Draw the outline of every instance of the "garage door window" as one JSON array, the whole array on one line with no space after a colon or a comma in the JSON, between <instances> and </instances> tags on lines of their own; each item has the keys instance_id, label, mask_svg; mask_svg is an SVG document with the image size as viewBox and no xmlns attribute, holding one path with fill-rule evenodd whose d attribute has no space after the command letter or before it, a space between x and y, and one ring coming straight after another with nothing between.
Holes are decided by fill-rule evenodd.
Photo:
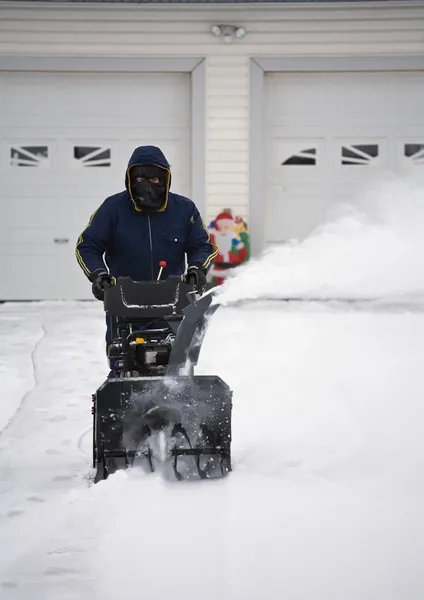
<instances>
[{"instance_id":1,"label":"garage door window","mask_svg":"<svg viewBox=\"0 0 424 600\"><path fill-rule=\"evenodd\" d=\"M10 147L10 167L48 167L50 155L49 148L47 145L33 146L35 145L15 145Z\"/></svg>"},{"instance_id":2,"label":"garage door window","mask_svg":"<svg viewBox=\"0 0 424 600\"><path fill-rule=\"evenodd\" d=\"M75 163L82 167L111 167L111 149L103 146L74 146L73 153Z\"/></svg>"},{"instance_id":3,"label":"garage door window","mask_svg":"<svg viewBox=\"0 0 424 600\"><path fill-rule=\"evenodd\" d=\"M414 143L408 143L404 145L404 156L410 160L414 164L420 165L424 165L424 144Z\"/></svg>"},{"instance_id":4,"label":"garage door window","mask_svg":"<svg viewBox=\"0 0 424 600\"><path fill-rule=\"evenodd\" d=\"M296 153L290 156L288 159L281 163L284 166L312 166L316 165L316 155L317 153L316 148L309 148Z\"/></svg>"},{"instance_id":5,"label":"garage door window","mask_svg":"<svg viewBox=\"0 0 424 600\"><path fill-rule=\"evenodd\" d=\"M378 144L356 144L354 145L343 145L341 151L341 157L342 165L349 166L367 166L372 164L379 155L379 148Z\"/></svg>"}]
</instances>

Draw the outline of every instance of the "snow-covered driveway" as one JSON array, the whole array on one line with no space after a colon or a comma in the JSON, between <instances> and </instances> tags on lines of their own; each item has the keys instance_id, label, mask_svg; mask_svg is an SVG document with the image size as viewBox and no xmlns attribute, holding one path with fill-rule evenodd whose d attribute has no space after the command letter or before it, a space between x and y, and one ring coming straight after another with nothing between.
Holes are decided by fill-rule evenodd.
<instances>
[{"instance_id":1,"label":"snow-covered driveway","mask_svg":"<svg viewBox=\"0 0 424 600\"><path fill-rule=\"evenodd\" d=\"M239 600L422 600L424 594L422 559L424 548L424 443L422 434L424 419L424 307L333 303L254 303L220 309L213 318L203 347L198 373L218 373L234 390L233 431L234 472L223 482L166 483L156 474L145 476L135 470L120 473L95 486L90 485L91 435L90 396L108 373L103 344L103 312L99 302L75 303L0 304L0 417L3 428L0 441L0 600L106 600L110 599Z\"/></svg>"}]
</instances>

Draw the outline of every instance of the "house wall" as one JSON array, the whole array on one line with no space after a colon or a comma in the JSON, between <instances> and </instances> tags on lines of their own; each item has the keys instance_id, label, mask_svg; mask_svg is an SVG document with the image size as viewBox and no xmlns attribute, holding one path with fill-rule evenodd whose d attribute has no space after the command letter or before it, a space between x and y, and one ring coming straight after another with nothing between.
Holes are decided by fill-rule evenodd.
<instances>
[{"instance_id":1,"label":"house wall","mask_svg":"<svg viewBox=\"0 0 424 600\"><path fill-rule=\"evenodd\" d=\"M424 54L424 3L407 0L388 4L350 5L269 5L205 6L181 5L177 7L136 5L82 5L3 2L0 8L0 57L15 57L149 57L204 56L206 64L205 82L206 88L206 219L213 217L220 208L230 207L239 215L249 219L249 173L256 166L249 163L250 100L250 62L256 57L345 57L408 56ZM227 22L247 29L246 37L229 45L210 34L210 26Z\"/></svg>"}]
</instances>

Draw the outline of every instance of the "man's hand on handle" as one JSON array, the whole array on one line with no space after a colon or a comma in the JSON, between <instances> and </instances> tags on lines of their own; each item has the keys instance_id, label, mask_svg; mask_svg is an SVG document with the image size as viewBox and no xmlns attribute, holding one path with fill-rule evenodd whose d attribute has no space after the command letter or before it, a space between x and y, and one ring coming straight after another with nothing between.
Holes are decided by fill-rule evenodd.
<instances>
[{"instance_id":1,"label":"man's hand on handle","mask_svg":"<svg viewBox=\"0 0 424 600\"><path fill-rule=\"evenodd\" d=\"M105 300L104 299L104 291L113 285L113 278L105 270L98 269L93 273L91 277L92 281L92 292L95 298L101 301Z\"/></svg>"},{"instance_id":2,"label":"man's hand on handle","mask_svg":"<svg viewBox=\"0 0 424 600\"><path fill-rule=\"evenodd\" d=\"M189 265L185 279L186 283L193 286L198 292L203 292L206 287L207 283L206 273L200 265Z\"/></svg>"}]
</instances>

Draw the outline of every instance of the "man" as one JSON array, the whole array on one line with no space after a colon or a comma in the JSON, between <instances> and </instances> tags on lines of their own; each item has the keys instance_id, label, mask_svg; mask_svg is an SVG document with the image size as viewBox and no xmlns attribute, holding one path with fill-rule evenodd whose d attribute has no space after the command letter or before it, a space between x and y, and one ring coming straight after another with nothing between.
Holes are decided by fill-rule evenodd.
<instances>
[{"instance_id":1,"label":"man","mask_svg":"<svg viewBox=\"0 0 424 600\"><path fill-rule=\"evenodd\" d=\"M164 260L167 266L162 270L161 279L165 279L170 275L184 276L186 256L188 267L185 280L201 292L206 287L206 275L219 250L212 243L196 206L190 199L170 192L171 177L170 166L161 150L154 146L142 146L135 149L129 161L125 181L126 190L107 198L90 218L88 225L79 237L76 248L77 261L92 285L93 296L103 301L105 289L113 284L113 278L128 276L137 281L156 280L160 269L159 263Z\"/></svg>"}]
</instances>

